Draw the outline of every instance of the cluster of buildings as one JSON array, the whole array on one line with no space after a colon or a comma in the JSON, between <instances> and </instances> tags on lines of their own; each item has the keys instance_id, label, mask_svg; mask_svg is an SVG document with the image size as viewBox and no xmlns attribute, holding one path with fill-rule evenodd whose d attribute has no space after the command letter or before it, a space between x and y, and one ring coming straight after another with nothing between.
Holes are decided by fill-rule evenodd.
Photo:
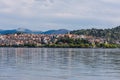
<instances>
[{"instance_id":1,"label":"cluster of buildings","mask_svg":"<svg viewBox=\"0 0 120 80\"><path fill-rule=\"evenodd\" d=\"M41 34L10 34L6 35L0 35L0 46L8 46L19 45L17 46L22 45L24 46L26 44L35 44L37 46L41 46L43 44L53 44L57 42L58 40L59 39L65 37L67 37L75 39L82 39L80 38L85 39L87 39L89 42L94 43L95 42L100 43L104 43L107 41L105 39L99 38L94 38L91 36L80 35L70 34L56 34L58 35L54 34L49 35Z\"/></svg>"}]
</instances>

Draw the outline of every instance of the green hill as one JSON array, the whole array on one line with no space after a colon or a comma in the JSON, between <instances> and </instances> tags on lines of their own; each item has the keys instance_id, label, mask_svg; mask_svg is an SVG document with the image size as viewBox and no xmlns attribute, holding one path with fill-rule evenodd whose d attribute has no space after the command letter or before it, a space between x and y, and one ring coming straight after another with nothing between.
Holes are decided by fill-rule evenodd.
<instances>
[{"instance_id":1,"label":"green hill","mask_svg":"<svg viewBox=\"0 0 120 80\"><path fill-rule=\"evenodd\" d=\"M105 38L111 40L120 40L120 26L110 29L94 29L96 28L90 29L84 29L71 31L72 34L85 35L97 37Z\"/></svg>"}]
</instances>

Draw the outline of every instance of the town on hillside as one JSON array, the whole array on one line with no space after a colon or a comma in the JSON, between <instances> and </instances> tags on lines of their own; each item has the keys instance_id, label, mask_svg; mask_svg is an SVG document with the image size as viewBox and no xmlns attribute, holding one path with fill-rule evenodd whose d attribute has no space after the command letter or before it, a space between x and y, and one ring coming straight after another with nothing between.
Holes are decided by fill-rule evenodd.
<instances>
[{"instance_id":1,"label":"town on hillside","mask_svg":"<svg viewBox=\"0 0 120 80\"><path fill-rule=\"evenodd\" d=\"M26 33L19 34L15 33L17 34L12 34L0 35L0 46L3 47L72 47L87 48L96 48L94 47L103 48L113 48L120 47L120 40L117 40L113 42L109 42L107 39L98 37L88 36L84 35L70 34L71 33L65 34L52 34L48 35L44 34L24 34Z\"/></svg>"}]
</instances>

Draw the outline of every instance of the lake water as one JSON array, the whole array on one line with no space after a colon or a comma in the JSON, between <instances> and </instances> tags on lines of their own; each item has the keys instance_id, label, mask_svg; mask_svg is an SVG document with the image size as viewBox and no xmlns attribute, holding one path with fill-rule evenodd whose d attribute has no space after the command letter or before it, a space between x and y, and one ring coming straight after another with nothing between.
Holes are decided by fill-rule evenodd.
<instances>
[{"instance_id":1,"label":"lake water","mask_svg":"<svg viewBox=\"0 0 120 80\"><path fill-rule=\"evenodd\" d=\"M0 80L120 80L120 49L92 49L66 48L0 48Z\"/></svg>"}]
</instances>

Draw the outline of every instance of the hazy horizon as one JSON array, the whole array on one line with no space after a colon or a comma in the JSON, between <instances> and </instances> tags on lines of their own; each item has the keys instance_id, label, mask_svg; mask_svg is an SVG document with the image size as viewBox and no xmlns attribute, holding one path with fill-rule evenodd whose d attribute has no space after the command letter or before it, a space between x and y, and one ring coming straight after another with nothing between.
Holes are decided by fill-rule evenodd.
<instances>
[{"instance_id":1,"label":"hazy horizon","mask_svg":"<svg viewBox=\"0 0 120 80\"><path fill-rule=\"evenodd\" d=\"M93 29L91 26L91 28L87 28L75 29L71 29L73 30L64 28L54 29L48 29L44 30L38 29L39 30L27 28L22 27L18 27L18 28L5 29L0 29L1 30L14 30L23 29L27 29L33 31L43 31L41 32L52 30L63 30L61 29L72 31L76 30L89 29ZM96 28L98 27L94 28L95 29L104 29L102 30L106 29L110 29L118 27L117 25L116 27L106 28Z\"/></svg>"},{"instance_id":2,"label":"hazy horizon","mask_svg":"<svg viewBox=\"0 0 120 80\"><path fill-rule=\"evenodd\" d=\"M0 29L6 30L6 29L8 30L20 28L27 28L27 29L43 31L54 29L54 30L63 29L73 30L82 29L87 29L96 28L100 29L111 28L118 26L119 26L120 17L120 13L119 9L120 5L120 1L118 0L0 0Z\"/></svg>"}]
</instances>

